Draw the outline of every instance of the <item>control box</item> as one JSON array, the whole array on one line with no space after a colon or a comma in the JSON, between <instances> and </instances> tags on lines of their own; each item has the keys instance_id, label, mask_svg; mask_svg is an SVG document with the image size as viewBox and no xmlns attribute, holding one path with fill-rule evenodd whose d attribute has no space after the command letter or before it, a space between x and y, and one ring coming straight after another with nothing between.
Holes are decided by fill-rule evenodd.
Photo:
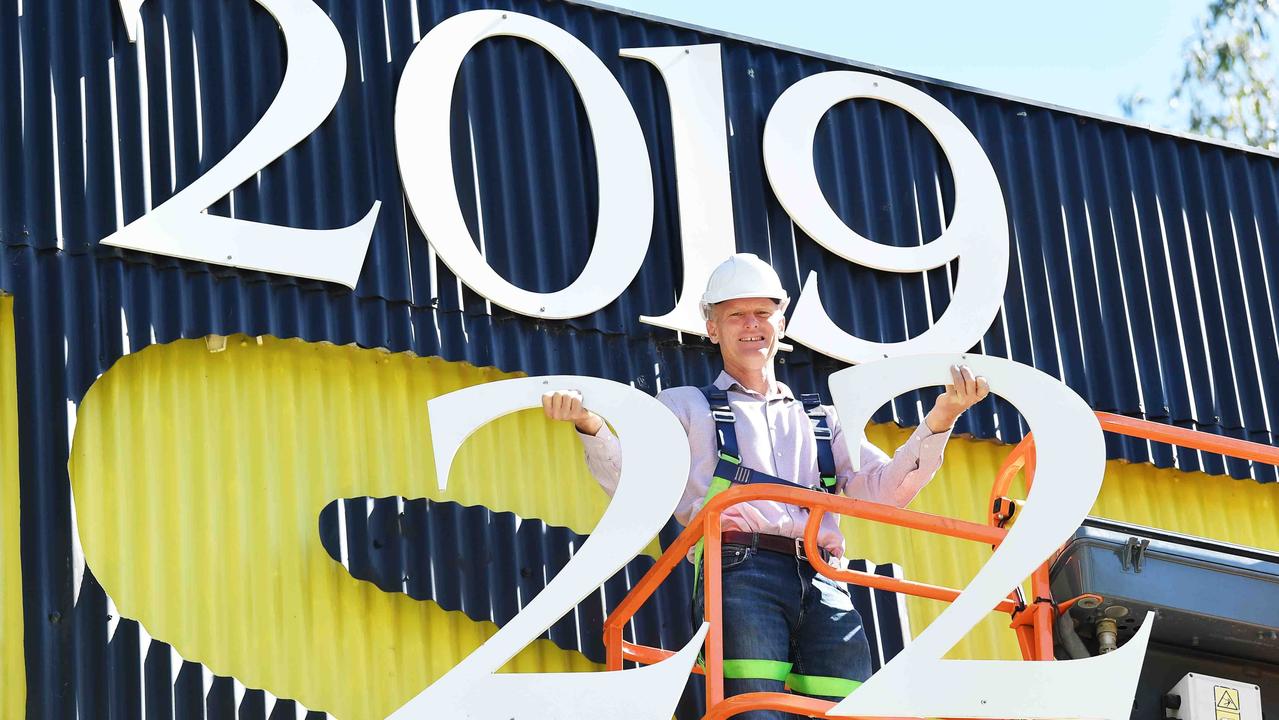
<instances>
[{"instance_id":1,"label":"control box","mask_svg":"<svg viewBox=\"0 0 1279 720\"><path fill-rule=\"evenodd\" d=\"M1165 696L1166 717L1181 720L1262 720L1262 709L1259 685L1194 673L1187 673Z\"/></svg>"}]
</instances>

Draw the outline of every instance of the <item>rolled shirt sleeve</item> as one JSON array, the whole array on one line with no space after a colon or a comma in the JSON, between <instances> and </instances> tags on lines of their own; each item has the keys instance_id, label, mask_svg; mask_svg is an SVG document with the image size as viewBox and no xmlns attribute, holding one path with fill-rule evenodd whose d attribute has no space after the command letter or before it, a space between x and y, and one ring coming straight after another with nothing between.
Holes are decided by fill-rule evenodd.
<instances>
[{"instance_id":1,"label":"rolled shirt sleeve","mask_svg":"<svg viewBox=\"0 0 1279 720\"><path fill-rule=\"evenodd\" d=\"M589 435L579 432L577 434L584 447L585 459L589 472L610 497L615 493L620 479L622 461L620 443L606 423L602 423L595 435Z\"/></svg>"},{"instance_id":2,"label":"rolled shirt sleeve","mask_svg":"<svg viewBox=\"0 0 1279 720\"><path fill-rule=\"evenodd\" d=\"M863 432L847 439L854 442L845 442L843 430L834 409L827 407L829 424L834 428L832 438L836 464L837 485L838 491L850 497L901 507L906 506L933 477L943 462L944 449L952 430L935 433L922 423L891 457L867 440ZM854 469L850 446L857 447L860 455L860 468Z\"/></svg>"},{"instance_id":3,"label":"rolled shirt sleeve","mask_svg":"<svg viewBox=\"0 0 1279 720\"><path fill-rule=\"evenodd\" d=\"M901 507L909 503L939 469L950 430L936 434L921 425L891 457L869 442L860 428L846 439L834 407L824 406L832 433L838 491L850 497ZM816 485L818 472L817 448L804 407L783 384L780 392L768 397L740 390L727 374L721 374L716 386L729 391L729 400L734 409L739 450L745 466L805 485ZM687 525L703 505L718 458L715 421L711 418L706 400L698 388L685 386L663 390L656 398L674 414L686 432L690 453L689 478L674 514L679 523ZM804 508L768 500L751 500L723 509L721 528L802 538L808 514ZM621 447L618 439L605 424L595 435L578 434L590 473L610 496L616 491L622 466ZM838 556L844 553L844 541L835 513L827 513L820 525L818 543ZM858 452L856 470L851 452Z\"/></svg>"}]
</instances>

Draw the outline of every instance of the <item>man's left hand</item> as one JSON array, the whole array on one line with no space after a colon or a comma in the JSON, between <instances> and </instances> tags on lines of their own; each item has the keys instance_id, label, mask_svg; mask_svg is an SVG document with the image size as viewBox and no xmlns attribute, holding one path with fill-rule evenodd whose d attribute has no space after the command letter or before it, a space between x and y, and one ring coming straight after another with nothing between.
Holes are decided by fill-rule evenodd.
<instances>
[{"instance_id":1,"label":"man's left hand","mask_svg":"<svg viewBox=\"0 0 1279 720\"><path fill-rule=\"evenodd\" d=\"M985 398L989 393L989 385L985 377L976 376L967 365L955 365L950 368L953 383L945 385L945 392L938 397L932 409L925 418L925 422L931 432L938 433L950 429L962 413Z\"/></svg>"}]
</instances>

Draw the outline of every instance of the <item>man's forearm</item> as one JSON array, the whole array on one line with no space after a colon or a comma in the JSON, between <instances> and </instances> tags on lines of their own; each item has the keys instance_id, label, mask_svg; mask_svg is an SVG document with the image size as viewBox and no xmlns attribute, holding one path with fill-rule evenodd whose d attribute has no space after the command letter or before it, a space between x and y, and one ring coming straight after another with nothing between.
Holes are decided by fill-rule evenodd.
<instances>
[{"instance_id":1,"label":"man's forearm","mask_svg":"<svg viewBox=\"0 0 1279 720\"><path fill-rule=\"evenodd\" d=\"M958 418L957 414L949 412L935 405L925 417L925 424L932 433L936 434L951 429Z\"/></svg>"},{"instance_id":2,"label":"man's forearm","mask_svg":"<svg viewBox=\"0 0 1279 720\"><path fill-rule=\"evenodd\" d=\"M597 414L588 411L586 417L574 423L577 431L585 435L593 436L598 433L603 424L602 418Z\"/></svg>"}]
</instances>

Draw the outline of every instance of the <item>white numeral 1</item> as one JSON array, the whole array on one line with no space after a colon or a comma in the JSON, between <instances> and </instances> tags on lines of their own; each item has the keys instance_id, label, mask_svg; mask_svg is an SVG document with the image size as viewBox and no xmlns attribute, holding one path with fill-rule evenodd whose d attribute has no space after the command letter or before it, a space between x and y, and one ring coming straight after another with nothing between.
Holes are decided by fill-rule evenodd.
<instances>
[{"instance_id":1,"label":"white numeral 1","mask_svg":"<svg viewBox=\"0 0 1279 720\"><path fill-rule=\"evenodd\" d=\"M999 602L1079 527L1099 493L1105 466L1103 435L1095 416L1081 398L1061 382L1029 366L1005 359L973 354L904 356L849 368L831 375L830 388L844 428L862 428L881 404L906 391L947 381L949 365L964 363L989 379L991 388L1017 407L1036 436L1037 473L1018 522L960 596L902 652L827 714L834 716L900 716L915 717L1128 719L1154 618L1151 612L1133 638L1115 652L1092 658L1052 662L947 660L942 657Z\"/></svg>"},{"instance_id":2,"label":"white numeral 1","mask_svg":"<svg viewBox=\"0 0 1279 720\"><path fill-rule=\"evenodd\" d=\"M453 457L468 436L494 419L519 410L541 406L541 394L555 390L579 390L591 408L609 420L618 431L624 462L615 496L592 533L573 558L536 597L499 632L423 692L389 716L388 720L467 718L474 720L596 720L603 717L630 720L667 720L671 717L705 636L705 625L678 654L652 666L618 672L495 674L499 668L636 555L655 537L673 512L686 484L690 457L688 441L678 420L651 395L619 383L590 377L552 376L508 380L465 388L428 401L428 413L439 488L445 489ZM520 483L519 458L504 458L507 483Z\"/></svg>"},{"instance_id":3,"label":"white numeral 1","mask_svg":"<svg viewBox=\"0 0 1279 720\"><path fill-rule=\"evenodd\" d=\"M622 57L646 60L656 68L664 80L669 100L679 208L683 283L676 307L661 317L640 316L641 322L678 331L705 336L705 323L700 310L701 295L713 269L736 251L732 202L729 186L729 161L720 44L648 48L629 48L619 51Z\"/></svg>"},{"instance_id":4,"label":"white numeral 1","mask_svg":"<svg viewBox=\"0 0 1279 720\"><path fill-rule=\"evenodd\" d=\"M358 280L380 207L379 200L356 225L333 230L308 230L215 216L203 211L313 132L335 107L345 81L347 55L342 39L329 17L310 0L255 0L274 16L284 34L289 59L280 92L259 122L231 152L200 178L147 214L102 240L102 244L215 264L335 282L353 288ZM136 42L143 0L119 0L131 42Z\"/></svg>"}]
</instances>

